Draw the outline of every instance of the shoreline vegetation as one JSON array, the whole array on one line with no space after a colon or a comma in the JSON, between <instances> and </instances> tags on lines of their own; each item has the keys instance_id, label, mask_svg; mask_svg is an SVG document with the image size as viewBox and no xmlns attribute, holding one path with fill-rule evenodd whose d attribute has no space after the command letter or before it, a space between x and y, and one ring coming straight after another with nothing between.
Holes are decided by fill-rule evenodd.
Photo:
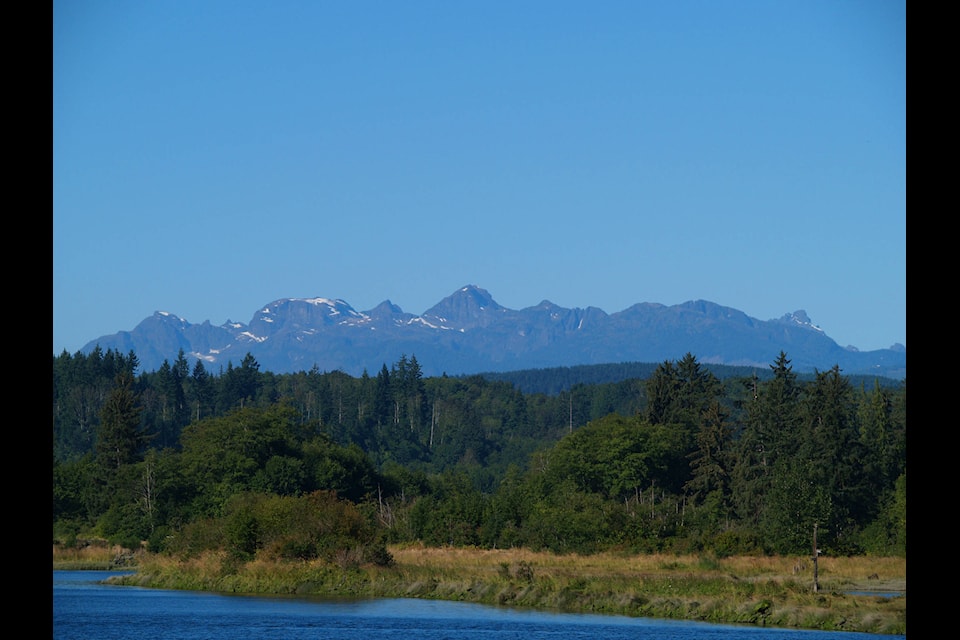
<instances>
[{"instance_id":1,"label":"shoreline vegetation","mask_svg":"<svg viewBox=\"0 0 960 640\"><path fill-rule=\"evenodd\" d=\"M814 590L814 564L811 558L750 556L723 557L661 554L641 555L609 552L590 555L563 555L519 549L438 548L415 545L389 546L394 563L385 567L361 563L347 551L332 562L319 560L297 562L256 559L243 562L218 552L185 559L93 545L80 549L54 546L53 570L133 570L133 574L110 577L111 584L249 595L279 595L326 598L422 598L573 613L606 614L774 627L906 635L906 557L819 557L816 568L818 589Z\"/></svg>"}]
</instances>

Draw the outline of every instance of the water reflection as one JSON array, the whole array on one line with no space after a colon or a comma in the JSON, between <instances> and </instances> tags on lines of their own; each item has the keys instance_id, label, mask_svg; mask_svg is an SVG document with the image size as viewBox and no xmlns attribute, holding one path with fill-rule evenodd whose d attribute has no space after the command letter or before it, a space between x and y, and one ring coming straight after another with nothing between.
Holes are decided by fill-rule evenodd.
<instances>
[{"instance_id":1,"label":"water reflection","mask_svg":"<svg viewBox=\"0 0 960 640\"><path fill-rule=\"evenodd\" d=\"M566 614L514 609L468 603L410 599L380 599L334 600L294 597L237 596L211 593L162 590L100 584L113 572L54 572L53 594L54 607L53 636L55 640L121 639L126 640L240 640L249 639L316 640L388 640L395 638L406 640L565 640L588 639L623 640L641 637L645 640L755 639L760 640L868 640L872 638L896 640L905 636L791 630L600 615Z\"/></svg>"}]
</instances>

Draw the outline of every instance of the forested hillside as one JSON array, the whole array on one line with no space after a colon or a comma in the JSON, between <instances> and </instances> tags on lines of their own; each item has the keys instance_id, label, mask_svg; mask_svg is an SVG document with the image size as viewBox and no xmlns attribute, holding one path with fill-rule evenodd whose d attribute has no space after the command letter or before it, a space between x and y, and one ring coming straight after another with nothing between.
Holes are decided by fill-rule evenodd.
<instances>
[{"instance_id":1,"label":"forested hillside","mask_svg":"<svg viewBox=\"0 0 960 640\"><path fill-rule=\"evenodd\" d=\"M837 367L800 379L783 352L765 373L719 378L692 355L650 366L647 377L593 384L575 383L554 394L524 392L515 384L482 376L424 378L416 356L404 357L372 376L316 371L277 375L264 371L250 354L238 365L210 373L199 360L191 369L183 355L150 373L140 373L136 355L96 349L90 355L63 353L53 359L53 538L69 543L96 535L130 547L145 541L151 550L187 553L223 547L240 559L263 553L299 559L361 551L367 561L386 562L384 543L418 540L430 545L521 546L562 552L704 550L716 553L809 553L812 529L817 525L819 546L831 554L904 554L906 541L906 384L847 379Z\"/></svg>"},{"instance_id":2,"label":"forested hillside","mask_svg":"<svg viewBox=\"0 0 960 640\"><path fill-rule=\"evenodd\" d=\"M580 385L594 385L620 382L634 378L648 379L660 365L656 363L622 362L594 365L581 365L508 371L484 372L478 374L489 380L509 382L525 393L543 393L554 395ZM704 369L712 373L721 381L732 378L768 380L775 376L771 367L763 368L739 365L711 364L703 364ZM901 386L902 380L873 375L854 374L846 376L849 382L855 386L866 385L870 388L876 384L893 389ZM814 381L816 377L815 373L797 373L796 380L802 383Z\"/></svg>"}]
</instances>

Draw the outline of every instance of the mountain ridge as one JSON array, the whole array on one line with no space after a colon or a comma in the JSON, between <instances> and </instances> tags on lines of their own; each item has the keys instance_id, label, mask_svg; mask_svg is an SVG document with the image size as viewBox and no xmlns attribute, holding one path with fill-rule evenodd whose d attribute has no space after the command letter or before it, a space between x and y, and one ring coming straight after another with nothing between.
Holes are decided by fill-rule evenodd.
<instances>
[{"instance_id":1,"label":"mountain ridge","mask_svg":"<svg viewBox=\"0 0 960 640\"><path fill-rule=\"evenodd\" d=\"M705 363L768 367L783 350L799 373L838 366L847 373L870 374L893 378L906 378L906 351L903 345L867 352L838 345L800 309L773 320L757 320L741 311L704 300L692 300L672 306L642 301L610 315L597 307L563 308L547 300L516 311L499 305L486 289L466 284L420 315L408 313L387 299L368 311L358 311L342 298L280 298L258 308L248 324L229 320L222 325L194 324L171 312L157 311L130 330L99 337L82 347L85 354L98 347L136 353L143 371L155 371L165 360L173 362L181 349L191 364L199 359L208 367L239 363L249 352L264 369L277 373L341 370L351 375L378 370L384 364L396 362L402 355L416 356L424 375L460 374L623 362L659 362L678 359L689 352Z\"/></svg>"}]
</instances>

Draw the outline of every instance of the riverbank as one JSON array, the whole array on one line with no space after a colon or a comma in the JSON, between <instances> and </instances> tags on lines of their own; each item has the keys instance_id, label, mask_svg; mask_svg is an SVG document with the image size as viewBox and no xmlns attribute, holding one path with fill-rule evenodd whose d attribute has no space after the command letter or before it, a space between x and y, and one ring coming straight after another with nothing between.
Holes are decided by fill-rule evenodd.
<instances>
[{"instance_id":1,"label":"riverbank","mask_svg":"<svg viewBox=\"0 0 960 640\"><path fill-rule=\"evenodd\" d=\"M804 558L733 557L720 559L695 556L598 554L589 556L559 555L526 551L412 547L390 547L394 566L353 565L347 557L336 563L317 561L291 563L259 559L240 564L216 553L181 561L162 556L138 555L135 574L113 578L112 583L161 588L211 591L227 593L335 597L399 597L448 600L568 612L610 614L803 629L835 630L906 635L906 560L902 558L819 558L817 569L818 590L814 591L812 561Z\"/></svg>"}]
</instances>

